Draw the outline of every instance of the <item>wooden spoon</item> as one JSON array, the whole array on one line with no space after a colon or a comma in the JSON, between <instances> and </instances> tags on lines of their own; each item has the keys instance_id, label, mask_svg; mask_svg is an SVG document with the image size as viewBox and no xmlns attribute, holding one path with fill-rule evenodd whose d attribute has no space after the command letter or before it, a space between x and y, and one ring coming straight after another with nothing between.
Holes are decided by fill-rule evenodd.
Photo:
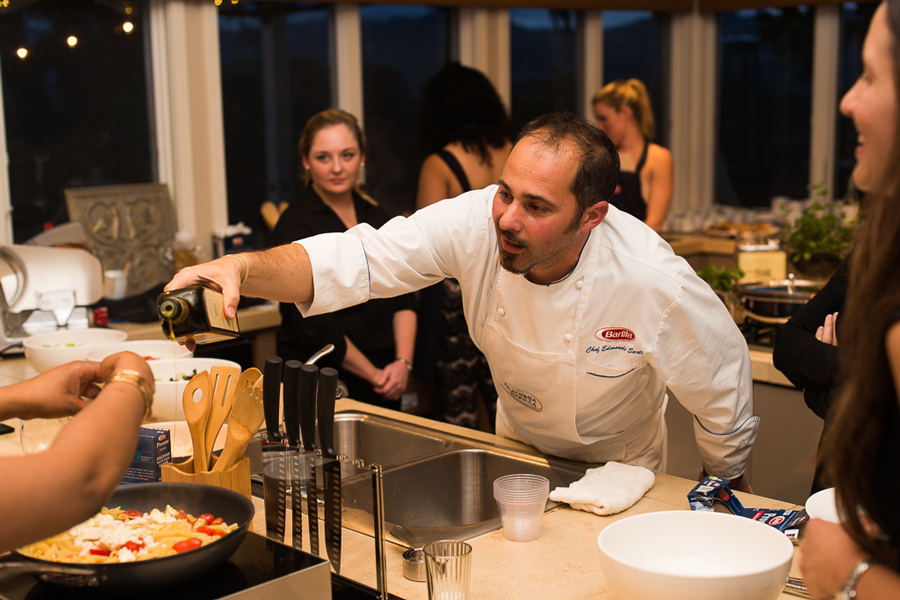
<instances>
[{"instance_id":1,"label":"wooden spoon","mask_svg":"<svg viewBox=\"0 0 900 600\"><path fill-rule=\"evenodd\" d=\"M230 468L243 457L244 450L252 437L258 432L264 421L264 415L261 388L257 386L252 386L243 390L235 401L232 410L226 435L225 445L212 471L224 471Z\"/></svg>"},{"instance_id":2,"label":"wooden spoon","mask_svg":"<svg viewBox=\"0 0 900 600\"><path fill-rule=\"evenodd\" d=\"M209 417L207 422L205 434L205 453L207 460L211 457L214 444L222 425L228 417L236 396L234 390L241 373L240 368L220 365L213 365L209 372L212 400ZM209 469L208 461L204 470Z\"/></svg>"},{"instance_id":3,"label":"wooden spoon","mask_svg":"<svg viewBox=\"0 0 900 600\"><path fill-rule=\"evenodd\" d=\"M184 413L190 431L194 456L194 474L207 470L208 458L205 451L206 446L205 435L211 400L209 373L205 371L200 371L191 378L184 390L182 399ZM198 399L195 393L198 389L201 392Z\"/></svg>"}]
</instances>

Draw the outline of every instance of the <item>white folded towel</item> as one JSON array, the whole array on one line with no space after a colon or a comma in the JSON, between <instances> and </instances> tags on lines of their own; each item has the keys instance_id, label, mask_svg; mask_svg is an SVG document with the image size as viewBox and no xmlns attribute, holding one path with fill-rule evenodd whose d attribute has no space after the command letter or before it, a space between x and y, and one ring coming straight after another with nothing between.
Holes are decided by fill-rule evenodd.
<instances>
[{"instance_id":1,"label":"white folded towel","mask_svg":"<svg viewBox=\"0 0 900 600\"><path fill-rule=\"evenodd\" d=\"M568 487L558 487L551 492L549 498L553 501L567 503L573 508L590 512L600 515L611 515L627 509L640 499L652 486L655 480L653 472L643 467L627 465L615 462L608 462L604 466L587 470L585 476Z\"/></svg>"}]
</instances>

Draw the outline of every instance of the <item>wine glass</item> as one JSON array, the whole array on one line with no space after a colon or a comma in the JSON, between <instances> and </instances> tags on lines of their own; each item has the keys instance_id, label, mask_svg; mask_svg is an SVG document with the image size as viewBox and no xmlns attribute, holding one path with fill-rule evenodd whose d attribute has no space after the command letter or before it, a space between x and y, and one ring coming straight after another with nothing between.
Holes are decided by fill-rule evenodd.
<instances>
[{"instance_id":1,"label":"wine glass","mask_svg":"<svg viewBox=\"0 0 900 600\"><path fill-rule=\"evenodd\" d=\"M44 419L37 418L28 420L22 420L20 430L20 442L22 450L26 455L35 454L48 449L58 434L70 419L67 416L66 418Z\"/></svg>"}]
</instances>

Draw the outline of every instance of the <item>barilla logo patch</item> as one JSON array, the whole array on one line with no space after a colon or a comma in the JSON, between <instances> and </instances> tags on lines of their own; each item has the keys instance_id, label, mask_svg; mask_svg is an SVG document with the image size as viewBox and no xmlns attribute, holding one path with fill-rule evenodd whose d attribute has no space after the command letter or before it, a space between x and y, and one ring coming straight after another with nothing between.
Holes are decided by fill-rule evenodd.
<instances>
[{"instance_id":1,"label":"barilla logo patch","mask_svg":"<svg viewBox=\"0 0 900 600\"><path fill-rule=\"evenodd\" d=\"M595 337L601 340L614 341L632 341L636 338L634 332L629 329L620 327L614 328L603 328L598 330L594 333Z\"/></svg>"},{"instance_id":2,"label":"barilla logo patch","mask_svg":"<svg viewBox=\"0 0 900 600\"><path fill-rule=\"evenodd\" d=\"M540 412L542 411L542 403L536 398L526 392L513 388L504 382L503 386L513 399L530 409Z\"/></svg>"}]
</instances>

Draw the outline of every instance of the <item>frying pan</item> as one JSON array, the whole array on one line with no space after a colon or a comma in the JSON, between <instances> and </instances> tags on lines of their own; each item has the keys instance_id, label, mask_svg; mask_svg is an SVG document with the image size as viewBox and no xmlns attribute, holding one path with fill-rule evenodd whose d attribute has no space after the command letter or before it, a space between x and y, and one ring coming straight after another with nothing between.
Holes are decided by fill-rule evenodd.
<instances>
[{"instance_id":1,"label":"frying pan","mask_svg":"<svg viewBox=\"0 0 900 600\"><path fill-rule=\"evenodd\" d=\"M0 563L0 580L26 573L38 575L45 582L73 588L89 588L101 595L119 595L169 587L204 574L229 558L240 545L247 532L254 513L253 503L240 493L214 486L188 483L145 483L119 486L104 506L148 512L154 508L162 510L168 505L196 516L205 513L210 513L230 524L237 523L237 529L209 544L193 550L171 556L136 562L92 565L53 562L32 558L16 553L21 560L16 563Z\"/></svg>"}]
</instances>

